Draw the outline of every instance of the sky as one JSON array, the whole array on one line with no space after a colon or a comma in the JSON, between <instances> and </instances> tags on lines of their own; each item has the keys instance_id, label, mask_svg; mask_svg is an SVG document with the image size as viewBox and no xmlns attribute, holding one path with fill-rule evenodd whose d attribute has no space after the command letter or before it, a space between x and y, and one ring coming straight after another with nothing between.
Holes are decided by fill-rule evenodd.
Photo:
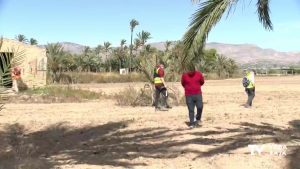
<instances>
[{"instance_id":1,"label":"sky","mask_svg":"<svg viewBox=\"0 0 300 169\"><path fill-rule=\"evenodd\" d=\"M39 44L44 44L56 42L71 42L94 47L107 41L111 42L115 47L120 44L121 39L126 39L128 45L130 42L130 28L129 23L131 19L136 19L141 24L136 27L134 35L142 30L150 32L152 37L148 42L162 42L168 40L181 40L188 27L192 15L199 6L191 2L191 0L91 0L0 0L0 36L13 39L18 34L23 34L28 38L34 38L38 40ZM259 22L256 11L255 0L240 0L234 13L222 18L209 34L208 42L215 42L231 44L253 44L263 48L269 48L284 52L293 51L293 52L300 51L300 0L270 0L271 18L274 27L274 31L266 31Z\"/></svg>"}]
</instances>

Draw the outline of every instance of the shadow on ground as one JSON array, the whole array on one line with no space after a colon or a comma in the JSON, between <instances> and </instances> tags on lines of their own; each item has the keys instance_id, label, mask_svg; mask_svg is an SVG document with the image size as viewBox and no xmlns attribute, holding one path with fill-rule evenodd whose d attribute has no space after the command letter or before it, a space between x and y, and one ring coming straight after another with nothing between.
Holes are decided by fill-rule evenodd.
<instances>
[{"instance_id":1,"label":"shadow on ground","mask_svg":"<svg viewBox=\"0 0 300 169\"><path fill-rule=\"evenodd\" d=\"M19 124L15 124L6 126L4 131L0 132L0 169L20 168L25 169L45 169L68 164L81 164L118 166L122 167L145 166L148 164L135 159L155 158L164 159L175 158L187 153L193 153L198 156L194 159L212 156L219 154L225 154L242 147L246 147L250 144L277 143L285 144L294 141L300 140L300 120L295 120L290 122L290 127L286 128L265 123L258 124L250 123L243 123L235 124L237 128L229 129L220 129L204 131L193 130L185 134L190 134L194 136L192 139L180 140L174 139L183 134L180 130L176 131L165 128L146 128L133 130L126 127L134 121L127 121L113 122L93 127L89 126L75 129L66 123L61 123L53 125L41 131L30 133L27 132L25 127ZM300 166L300 148L299 144L289 148L290 151L287 157L289 161L289 168L294 169ZM191 144L200 145L218 145L213 148L203 152L196 150L185 148L184 147ZM230 136L211 138L206 137L225 133L230 134Z\"/></svg>"}]
</instances>

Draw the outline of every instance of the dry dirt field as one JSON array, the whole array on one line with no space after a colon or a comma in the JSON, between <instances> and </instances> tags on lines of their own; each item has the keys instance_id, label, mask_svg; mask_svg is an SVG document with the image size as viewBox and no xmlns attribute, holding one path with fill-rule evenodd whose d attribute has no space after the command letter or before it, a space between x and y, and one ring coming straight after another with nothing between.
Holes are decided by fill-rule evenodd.
<instances>
[{"instance_id":1,"label":"dry dirt field","mask_svg":"<svg viewBox=\"0 0 300 169\"><path fill-rule=\"evenodd\" d=\"M25 169L45 169L49 168L66 169L132 168L150 168L157 169L161 168L216 169L295 169L300 168L300 76L291 76L287 77L260 77L256 79L256 96L254 100L254 105L250 110L240 106L247 100L240 79L213 81L207 81L203 89L204 104L203 123L201 127L190 129L185 124L188 119L187 108L183 106L174 107L167 112L155 112L152 107L118 107L113 100L104 100L82 103L38 104L7 104L0 114L0 169L20 168ZM128 86L129 84L93 84L89 85L79 85L80 87L112 94ZM271 150L270 144L287 146L286 155L270 154ZM256 152L252 156L248 145L264 145L260 155ZM144 83L136 83L131 85L137 88L142 87ZM180 87L179 83L173 85ZM277 153L276 147L272 149Z\"/></svg>"}]
</instances>

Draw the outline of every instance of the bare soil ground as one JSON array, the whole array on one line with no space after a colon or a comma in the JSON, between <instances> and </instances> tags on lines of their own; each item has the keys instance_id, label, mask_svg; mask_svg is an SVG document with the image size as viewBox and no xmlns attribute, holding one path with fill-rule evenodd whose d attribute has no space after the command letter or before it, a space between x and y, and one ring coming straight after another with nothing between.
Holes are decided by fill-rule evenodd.
<instances>
[{"instance_id":1,"label":"bare soil ground","mask_svg":"<svg viewBox=\"0 0 300 169\"><path fill-rule=\"evenodd\" d=\"M0 111L0 169L6 169L20 167L31 169L58 168L65 169L135 168L163 168L240 169L295 169L300 168L300 76L291 76L287 77L260 77L256 79L256 95L253 108L247 109L241 106L246 101L246 95L239 79L212 81L207 81L203 89L204 105L203 122L201 127L190 129L185 125L188 119L187 108L183 106L174 107L167 112L155 112L152 107L122 107L116 106L114 100L104 100L82 103L38 104L7 104L5 110ZM95 91L100 91L110 94L118 92L129 85L127 82L122 84L100 84L78 85L80 87ZM287 145L286 155L271 155L267 144ZM248 144L266 145L261 154L251 155ZM143 87L144 83L130 84L136 88ZM179 83L171 84L180 87Z\"/></svg>"}]
</instances>

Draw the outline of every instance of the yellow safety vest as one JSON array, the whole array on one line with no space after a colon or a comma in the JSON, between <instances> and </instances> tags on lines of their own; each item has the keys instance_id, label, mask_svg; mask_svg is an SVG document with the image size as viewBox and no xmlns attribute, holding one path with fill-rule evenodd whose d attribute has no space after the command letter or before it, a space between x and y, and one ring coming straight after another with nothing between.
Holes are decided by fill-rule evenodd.
<instances>
[{"instance_id":1,"label":"yellow safety vest","mask_svg":"<svg viewBox=\"0 0 300 169\"><path fill-rule=\"evenodd\" d=\"M250 82L248 86L245 88L254 88L255 86L255 85L251 78L251 73L248 73L246 76L247 78Z\"/></svg>"},{"instance_id":2,"label":"yellow safety vest","mask_svg":"<svg viewBox=\"0 0 300 169\"><path fill-rule=\"evenodd\" d=\"M162 84L163 83L161 79L161 76L160 78L158 72L160 68L157 68L154 73L154 84Z\"/></svg>"}]
</instances>

